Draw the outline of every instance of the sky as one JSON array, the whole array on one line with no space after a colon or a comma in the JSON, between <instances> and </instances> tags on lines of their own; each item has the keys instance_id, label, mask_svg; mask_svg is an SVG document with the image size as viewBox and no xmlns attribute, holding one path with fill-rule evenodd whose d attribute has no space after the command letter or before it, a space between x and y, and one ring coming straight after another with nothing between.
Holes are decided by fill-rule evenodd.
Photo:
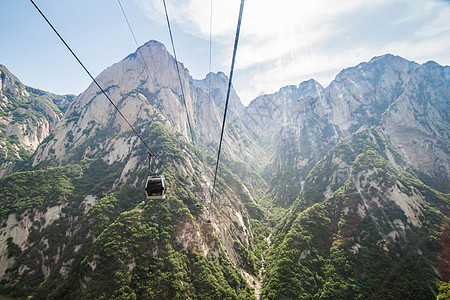
<instances>
[{"instance_id":1,"label":"sky","mask_svg":"<svg viewBox=\"0 0 450 300\"><path fill-rule=\"evenodd\" d=\"M442 65L450 65L450 0L320 0L310 1L288 0L246 0L233 80L233 85L245 105L261 94L273 93L287 85L297 85L303 81L313 78L326 87L340 70L369 60L373 57L389 53L420 63L432 60ZM87 88L91 80L48 26L29 0L0 0L0 64L4 65L26 85L59 94L79 94ZM113 0L34 0L92 74L96 76L137 49L118 2ZM240 0L166 0L177 56L195 79L203 79L209 71L229 73ZM157 40L165 44L168 50L172 53L162 0L120 0L140 46L150 40ZM212 39L210 70L210 31Z\"/></svg>"}]
</instances>

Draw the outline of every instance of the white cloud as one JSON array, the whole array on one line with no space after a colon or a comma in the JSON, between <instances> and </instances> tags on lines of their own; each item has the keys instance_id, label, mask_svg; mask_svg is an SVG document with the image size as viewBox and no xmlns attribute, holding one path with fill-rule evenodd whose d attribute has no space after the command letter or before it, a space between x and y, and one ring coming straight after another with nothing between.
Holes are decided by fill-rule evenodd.
<instances>
[{"instance_id":1,"label":"white cloud","mask_svg":"<svg viewBox=\"0 0 450 300\"><path fill-rule=\"evenodd\" d=\"M256 68L247 74L252 85L246 86L238 82L235 83L239 89L239 94L243 102L247 104L258 95L265 93L273 93L283 86L288 85L297 85L306 80L313 78L325 87L333 80L335 76L344 66L347 67L354 66L361 62L366 61L371 54L371 50L362 47L357 49L353 49L353 55L349 56L345 50L332 53L316 51L311 51L293 56L289 62L280 61L274 62L268 70L263 70ZM274 74L270 77L266 74Z\"/></svg>"},{"instance_id":2,"label":"white cloud","mask_svg":"<svg viewBox=\"0 0 450 300\"><path fill-rule=\"evenodd\" d=\"M428 3L428 10L433 10L438 16L428 24L416 32L416 36L419 38L435 37L436 36L445 34L450 36L450 28L449 24L450 16L450 6L448 3L438 2L434 2Z\"/></svg>"},{"instance_id":3,"label":"white cloud","mask_svg":"<svg viewBox=\"0 0 450 300\"><path fill-rule=\"evenodd\" d=\"M274 92L284 85L293 84L313 77L326 86L339 70L388 52L400 55L413 60L438 60L450 51L450 6L448 2L433 0L410 1L406 0L374 0L370 1L350 0L323 0L309 1L287 0L246 0L236 65L236 75L234 84L244 102L248 102L263 91L269 93ZM214 63L222 68L229 68L240 0L213 1L213 39L219 46ZM204 39L209 38L210 0L166 0L171 21L178 23L185 32ZM135 0L146 12L148 17L165 23L161 0ZM440 63L448 64L448 60Z\"/></svg>"},{"instance_id":4,"label":"white cloud","mask_svg":"<svg viewBox=\"0 0 450 300\"><path fill-rule=\"evenodd\" d=\"M171 22L176 22L182 27L185 32L204 38L209 38L210 22L211 1L207 0L167 0L166 3L169 17ZM240 0L214 1L212 1L213 9L213 31L214 37L219 38L232 34L236 21ZM166 19L162 0L134 0L144 11L148 17L161 24L166 24Z\"/></svg>"}]
</instances>

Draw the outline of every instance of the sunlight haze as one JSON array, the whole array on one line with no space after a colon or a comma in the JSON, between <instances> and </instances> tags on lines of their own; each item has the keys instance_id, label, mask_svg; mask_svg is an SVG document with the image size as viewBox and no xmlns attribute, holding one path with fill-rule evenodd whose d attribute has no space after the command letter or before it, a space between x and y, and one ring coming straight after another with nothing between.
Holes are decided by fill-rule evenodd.
<instances>
[{"instance_id":1,"label":"sunlight haze","mask_svg":"<svg viewBox=\"0 0 450 300\"><path fill-rule=\"evenodd\" d=\"M313 2L254 0L245 4L233 84L245 105L260 94L276 92L279 88L313 78L326 87L342 68L370 60L374 56L390 53L421 63L432 60L444 65L450 65L450 2L427 0L414 1L396 0L357 1L353 0L338 1L322 0ZM90 81L29 1L3 1L0 5L0 34L3 44L0 48L0 63L8 67L28 85L61 94L69 93L79 94L89 85ZM94 76L137 50L117 1L66 1L57 3L47 0L36 1ZM178 59L187 67L194 78L201 79L209 72L209 46L211 1L202 0L178 1L167 1ZM240 0L226 1L212 1L212 71L229 73L232 49ZM172 54L162 1L123 0L122 3L140 46L148 40L157 40L163 42Z\"/></svg>"}]
</instances>

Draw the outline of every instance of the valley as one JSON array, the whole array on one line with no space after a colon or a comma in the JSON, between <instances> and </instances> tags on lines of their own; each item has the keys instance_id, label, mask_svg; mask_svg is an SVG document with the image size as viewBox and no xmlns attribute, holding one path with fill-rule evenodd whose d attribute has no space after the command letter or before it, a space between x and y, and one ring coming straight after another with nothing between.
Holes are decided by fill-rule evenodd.
<instances>
[{"instance_id":1,"label":"valley","mask_svg":"<svg viewBox=\"0 0 450 300\"><path fill-rule=\"evenodd\" d=\"M0 293L20 299L151 299L431 299L444 294L449 285L450 172L449 131L450 67L431 62L419 64L391 54L380 56L341 71L327 87L312 79L293 86L281 87L278 92L257 97L246 107L232 89L216 188L213 192L214 171L228 79L224 73L210 73L202 80L193 79L184 65L173 58L162 43L150 40L136 51L103 71L96 79L156 156L151 168L167 179L167 199L147 199L143 188L147 178L148 150L94 84L79 95L57 95L26 86L1 65L0 98ZM184 90L183 98L177 76L177 64L180 69Z\"/></svg>"}]
</instances>

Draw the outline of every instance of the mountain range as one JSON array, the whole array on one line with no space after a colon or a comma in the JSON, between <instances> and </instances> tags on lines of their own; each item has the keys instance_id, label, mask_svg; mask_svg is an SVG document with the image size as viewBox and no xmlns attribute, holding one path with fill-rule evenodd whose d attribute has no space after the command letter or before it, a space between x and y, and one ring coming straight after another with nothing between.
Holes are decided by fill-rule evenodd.
<instances>
[{"instance_id":1,"label":"mountain range","mask_svg":"<svg viewBox=\"0 0 450 300\"><path fill-rule=\"evenodd\" d=\"M121 61L104 70L96 79L127 120L123 119L96 85L92 84L80 95L57 95L23 85L5 66L0 66L0 222L0 292L17 298L46 299L357 299L427 299L450 294L450 204L449 129L450 67L431 62L420 64L389 54L380 56L341 71L326 88L313 79L256 98L245 108L235 90L231 90L221 162L215 191L211 191L228 81L225 73L211 73L201 80L193 79L182 63L176 61L161 43L151 40ZM164 176L168 184L168 197L163 200L148 200L143 192L148 168L148 150L126 122L131 124L156 156L151 169ZM179 68L182 85L178 82L177 63Z\"/></svg>"}]
</instances>

